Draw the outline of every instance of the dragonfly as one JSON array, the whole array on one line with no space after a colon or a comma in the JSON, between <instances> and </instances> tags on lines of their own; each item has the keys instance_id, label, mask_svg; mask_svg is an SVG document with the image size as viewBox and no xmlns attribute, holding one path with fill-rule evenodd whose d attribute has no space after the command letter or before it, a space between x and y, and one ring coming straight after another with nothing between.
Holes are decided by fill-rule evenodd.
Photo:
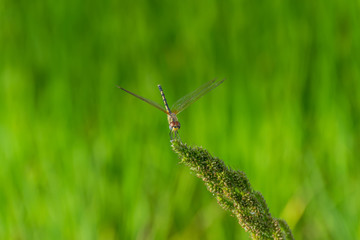
<instances>
[{"instance_id":1,"label":"dragonfly","mask_svg":"<svg viewBox=\"0 0 360 240\"><path fill-rule=\"evenodd\" d=\"M225 80L217 81L214 79L204 84L198 88L194 91L176 101L170 109L163 90L161 86L162 85L158 85L162 98L165 108L164 108L158 103L148 99L140 96L125 89L119 86L117 87L124 91L149 104L167 114L167 117L169 125L170 132L169 134L171 139L177 138L179 137L178 132L181 126L178 120L177 115L207 93L221 84Z\"/></svg>"}]
</instances>

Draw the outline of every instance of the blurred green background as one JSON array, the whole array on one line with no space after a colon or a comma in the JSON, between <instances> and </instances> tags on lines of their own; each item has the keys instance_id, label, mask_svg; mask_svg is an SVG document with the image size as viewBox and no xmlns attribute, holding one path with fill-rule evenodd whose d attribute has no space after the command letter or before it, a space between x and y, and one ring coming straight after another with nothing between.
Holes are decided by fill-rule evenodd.
<instances>
[{"instance_id":1,"label":"blurred green background","mask_svg":"<svg viewBox=\"0 0 360 240\"><path fill-rule=\"evenodd\" d=\"M226 78L225 82L179 115L182 140L188 144L202 146L234 168L245 172L256 190L263 194L273 216L286 219L297 239L360 239L360 126L360 2L353 0L309 1L201 1L118 1L110 0L98 1L0 0L0 239L248 239L248 235L229 214L220 208L201 182L184 166L178 164L177 156L171 151L165 114L118 89L117 85L161 103L157 85L161 83L170 104L209 80Z\"/></svg>"}]
</instances>

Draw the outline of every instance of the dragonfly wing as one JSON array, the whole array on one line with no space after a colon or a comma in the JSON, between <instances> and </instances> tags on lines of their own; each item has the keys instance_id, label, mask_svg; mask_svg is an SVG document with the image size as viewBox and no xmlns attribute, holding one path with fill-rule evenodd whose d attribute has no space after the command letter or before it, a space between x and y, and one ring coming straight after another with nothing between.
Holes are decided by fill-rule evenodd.
<instances>
[{"instance_id":1,"label":"dragonfly wing","mask_svg":"<svg viewBox=\"0 0 360 240\"><path fill-rule=\"evenodd\" d=\"M167 114L169 113L161 106L161 105L156 102L153 101L140 96L125 89L118 86L118 88L119 88L124 91L132 95L149 104L157 108Z\"/></svg>"},{"instance_id":2,"label":"dragonfly wing","mask_svg":"<svg viewBox=\"0 0 360 240\"><path fill-rule=\"evenodd\" d=\"M176 114L178 114L189 106L205 94L213 89L222 83L225 80L217 81L214 79L204 84L197 89L193 92L183 97L174 103L173 107L170 109Z\"/></svg>"}]
</instances>

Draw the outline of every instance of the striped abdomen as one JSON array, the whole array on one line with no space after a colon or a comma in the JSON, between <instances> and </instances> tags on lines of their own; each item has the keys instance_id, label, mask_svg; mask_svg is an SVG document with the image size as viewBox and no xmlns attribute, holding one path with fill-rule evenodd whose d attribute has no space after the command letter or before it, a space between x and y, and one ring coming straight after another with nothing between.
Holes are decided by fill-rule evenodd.
<instances>
[{"instance_id":1,"label":"striped abdomen","mask_svg":"<svg viewBox=\"0 0 360 240\"><path fill-rule=\"evenodd\" d=\"M170 115L171 113L171 111L169 107L164 93L162 89L161 85L158 85L158 87L160 91L162 97L166 110Z\"/></svg>"}]
</instances>

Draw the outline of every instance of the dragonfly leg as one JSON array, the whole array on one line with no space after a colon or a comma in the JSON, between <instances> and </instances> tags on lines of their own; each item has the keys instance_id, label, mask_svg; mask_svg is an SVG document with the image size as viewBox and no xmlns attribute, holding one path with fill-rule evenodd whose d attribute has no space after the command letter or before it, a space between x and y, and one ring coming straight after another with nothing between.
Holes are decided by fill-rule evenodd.
<instances>
[{"instance_id":1,"label":"dragonfly leg","mask_svg":"<svg viewBox=\"0 0 360 240\"><path fill-rule=\"evenodd\" d=\"M170 131L169 134L171 140L177 140L181 141L178 131Z\"/></svg>"},{"instance_id":2,"label":"dragonfly leg","mask_svg":"<svg viewBox=\"0 0 360 240\"><path fill-rule=\"evenodd\" d=\"M169 135L171 140L173 140L173 135L171 130L170 129Z\"/></svg>"},{"instance_id":3,"label":"dragonfly leg","mask_svg":"<svg viewBox=\"0 0 360 240\"><path fill-rule=\"evenodd\" d=\"M181 142L180 136L177 130L174 134L175 135L175 139L179 140Z\"/></svg>"}]
</instances>

